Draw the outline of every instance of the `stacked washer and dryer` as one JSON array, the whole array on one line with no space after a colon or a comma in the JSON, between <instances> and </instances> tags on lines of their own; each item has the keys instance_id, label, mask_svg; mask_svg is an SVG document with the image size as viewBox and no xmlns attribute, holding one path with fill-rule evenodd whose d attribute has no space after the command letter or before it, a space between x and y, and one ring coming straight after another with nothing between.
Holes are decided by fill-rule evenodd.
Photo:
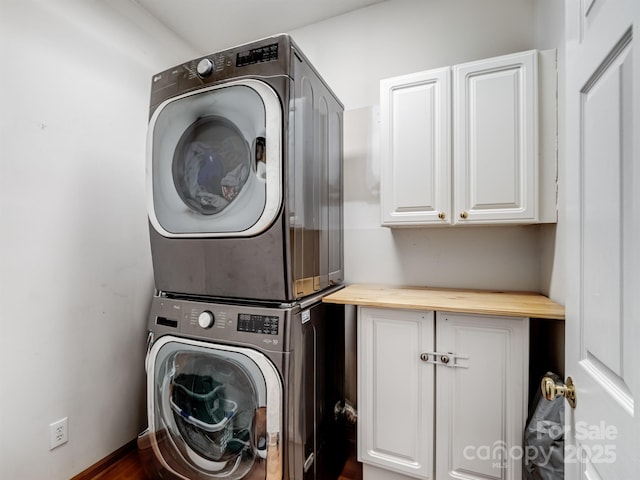
<instances>
[{"instance_id":1,"label":"stacked washer and dryer","mask_svg":"<svg viewBox=\"0 0 640 480\"><path fill-rule=\"evenodd\" d=\"M150 236L156 293L152 301L148 325L147 384L148 428L138 438L139 451L148 475L153 478L190 479L304 480L336 478L347 452L333 406L343 401L344 375L344 312L340 306L322 303L322 297L339 288L343 280L342 155L343 106L288 35L280 35L189 61L152 77L147 163Z\"/></svg>"}]
</instances>

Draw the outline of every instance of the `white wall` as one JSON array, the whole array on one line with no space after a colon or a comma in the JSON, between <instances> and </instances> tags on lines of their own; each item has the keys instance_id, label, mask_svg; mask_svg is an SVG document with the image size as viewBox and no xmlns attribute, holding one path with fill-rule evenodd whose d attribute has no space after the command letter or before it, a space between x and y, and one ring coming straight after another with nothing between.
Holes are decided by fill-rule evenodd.
<instances>
[{"instance_id":1,"label":"white wall","mask_svg":"<svg viewBox=\"0 0 640 480\"><path fill-rule=\"evenodd\" d=\"M546 291L547 287L541 284L541 271L545 272L545 282L552 267L540 264L539 227L442 228L388 229L379 226L379 170L375 132L377 125L376 109L379 102L379 80L388 77L483 58L535 48L544 28L538 19L554 12L547 3L525 0L488 0L480 2L468 0L433 1L411 0L391 0L293 31L292 36L345 104L345 268L347 281L455 287ZM544 261L553 262L552 255L545 255Z\"/></svg>"},{"instance_id":2,"label":"white wall","mask_svg":"<svg viewBox=\"0 0 640 480\"><path fill-rule=\"evenodd\" d=\"M144 425L144 365L147 309L153 290L146 218L145 187L145 142L150 75L192 56L192 50L174 40L165 30L125 2L117 12L104 2L1 0L0 17L0 345L2 372L0 395L0 478L13 480L68 479L131 440ZM49 452L49 423L68 415L69 443Z\"/></svg>"},{"instance_id":3,"label":"white wall","mask_svg":"<svg viewBox=\"0 0 640 480\"><path fill-rule=\"evenodd\" d=\"M380 227L378 129L379 80L387 77L530 49L563 48L563 3L556 0L451 0L445 1L389 0L372 6L291 32L298 44L345 104L345 269L347 282L379 283L468 288L524 290L539 291L562 303L564 299L563 211L559 212L560 225L494 227L389 229ZM356 404L354 309L348 309L346 395Z\"/></svg>"},{"instance_id":4,"label":"white wall","mask_svg":"<svg viewBox=\"0 0 640 480\"><path fill-rule=\"evenodd\" d=\"M0 479L67 479L134 438L145 423L143 401L145 324L152 283L145 208L144 147L150 75L198 54L127 2L68 0L0 0L0 303L0 360L4 368L0 396L0 426L8 433L0 437ZM345 170L345 253L347 280L463 287L551 290L562 301L561 227L519 227L391 230L379 227L379 200L375 142L378 83L381 78L535 47L551 48L559 38L555 18L563 13L556 0L391 0L292 32L292 35L347 106ZM70 442L54 451L48 451L48 423L68 415Z\"/></svg>"}]
</instances>

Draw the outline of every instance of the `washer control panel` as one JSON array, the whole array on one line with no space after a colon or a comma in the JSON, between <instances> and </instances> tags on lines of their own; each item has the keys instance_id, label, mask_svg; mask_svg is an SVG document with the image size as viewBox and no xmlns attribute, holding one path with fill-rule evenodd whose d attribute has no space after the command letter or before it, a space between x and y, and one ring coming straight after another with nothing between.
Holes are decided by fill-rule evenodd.
<instances>
[{"instance_id":1,"label":"washer control panel","mask_svg":"<svg viewBox=\"0 0 640 480\"><path fill-rule=\"evenodd\" d=\"M286 320L292 313L290 308L267 307L250 305L214 303L162 297L154 297L149 322L149 328L161 334L172 333L198 338L251 343L263 347L284 348L283 344L286 334L285 329L288 324Z\"/></svg>"},{"instance_id":2,"label":"washer control panel","mask_svg":"<svg viewBox=\"0 0 640 480\"><path fill-rule=\"evenodd\" d=\"M201 312L198 317L198 322L199 326L205 329L211 328L214 324L215 320L215 315L211 312L207 310Z\"/></svg>"},{"instance_id":3,"label":"washer control panel","mask_svg":"<svg viewBox=\"0 0 640 480\"><path fill-rule=\"evenodd\" d=\"M245 313L239 313L238 315L237 330L239 331L272 335L278 335L279 331L279 317L276 316L260 315Z\"/></svg>"}]
</instances>

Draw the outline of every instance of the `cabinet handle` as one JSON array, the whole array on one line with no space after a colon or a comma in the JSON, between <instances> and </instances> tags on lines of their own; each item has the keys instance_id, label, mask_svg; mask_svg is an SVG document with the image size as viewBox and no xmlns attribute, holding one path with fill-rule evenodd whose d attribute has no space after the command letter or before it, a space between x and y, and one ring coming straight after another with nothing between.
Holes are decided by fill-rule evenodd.
<instances>
[{"instance_id":1,"label":"cabinet handle","mask_svg":"<svg viewBox=\"0 0 640 480\"><path fill-rule=\"evenodd\" d=\"M463 219L467 219L468 217L468 212L464 211L460 213L460 218Z\"/></svg>"},{"instance_id":2,"label":"cabinet handle","mask_svg":"<svg viewBox=\"0 0 640 480\"><path fill-rule=\"evenodd\" d=\"M430 364L444 366L451 368L469 368L465 365L461 365L456 362L459 360L469 360L469 357L456 354L450 352L446 353L442 352L425 352L420 354L420 359L425 362Z\"/></svg>"},{"instance_id":3,"label":"cabinet handle","mask_svg":"<svg viewBox=\"0 0 640 480\"><path fill-rule=\"evenodd\" d=\"M442 211L438 213L438 218L442 220L443 220L447 217L446 216L445 212L442 212Z\"/></svg>"}]
</instances>

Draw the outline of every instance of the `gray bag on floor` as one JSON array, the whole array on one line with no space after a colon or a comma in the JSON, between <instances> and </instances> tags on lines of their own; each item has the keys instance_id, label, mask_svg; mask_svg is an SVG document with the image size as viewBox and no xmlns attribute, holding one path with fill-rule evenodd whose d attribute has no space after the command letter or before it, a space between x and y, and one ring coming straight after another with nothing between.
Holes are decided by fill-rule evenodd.
<instances>
[{"instance_id":1,"label":"gray bag on floor","mask_svg":"<svg viewBox=\"0 0 640 480\"><path fill-rule=\"evenodd\" d=\"M539 388L534 400L535 407L528 420L524 434L524 480L564 480L564 397L559 397L551 401L542 397ZM546 376L552 377L557 384L562 384L562 378L549 371Z\"/></svg>"}]
</instances>

